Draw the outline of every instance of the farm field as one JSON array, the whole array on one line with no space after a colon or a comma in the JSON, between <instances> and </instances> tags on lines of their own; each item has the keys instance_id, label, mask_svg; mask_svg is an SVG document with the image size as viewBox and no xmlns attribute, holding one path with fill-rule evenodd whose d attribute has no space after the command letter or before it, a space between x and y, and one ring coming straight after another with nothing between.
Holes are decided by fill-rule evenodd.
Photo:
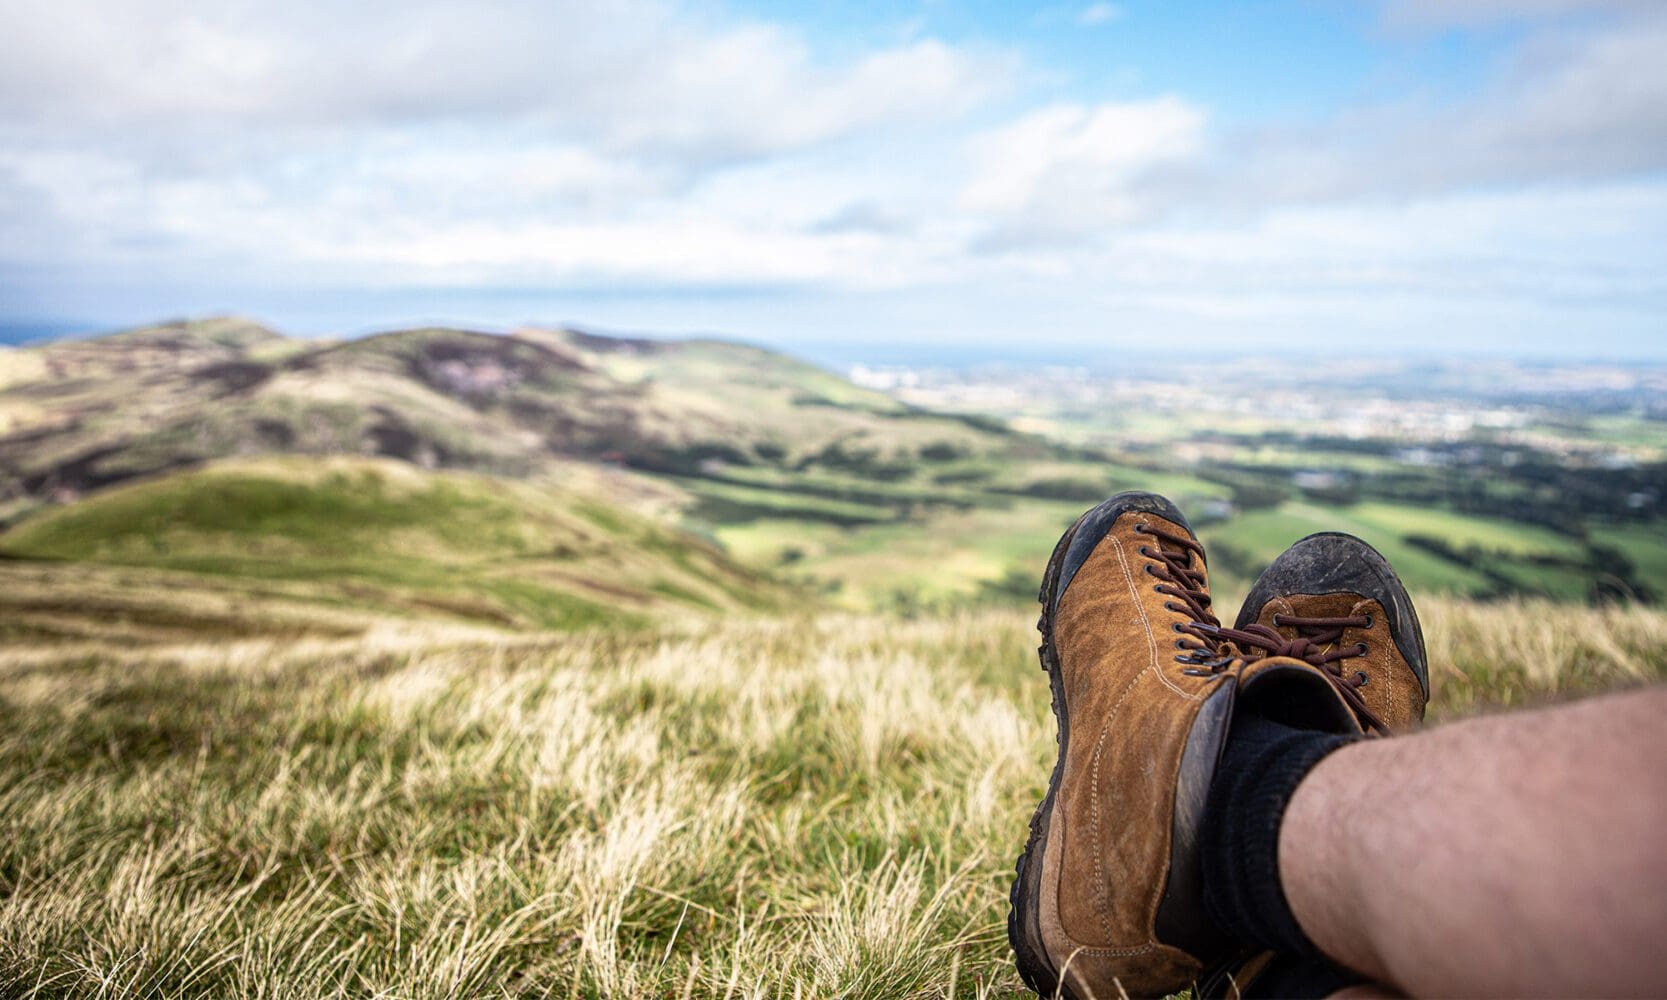
<instances>
[{"instance_id":1,"label":"farm field","mask_svg":"<svg viewBox=\"0 0 1667 1000\"><path fill-rule=\"evenodd\" d=\"M329 572L438 593L484 595L497 614L552 628L655 607L653 600L613 598L594 570L630 545L570 546L548 499L586 492L587 531L608 535L596 512L619 508L640 522L695 536L731 560L727 598L688 578L690 567L643 570L647 588L673 604L743 605L777 582L849 611L941 610L1021 600L1059 533L1086 507L1119 489L1152 489L1178 501L1213 545L1216 582L1229 603L1285 545L1315 530L1358 532L1393 558L1415 591L1482 597L1667 600L1667 524L1659 509L1667 482L1658 421L1641 404L1621 413L1609 397L1530 405L1499 402L1458 374L1392 373L1358 417L1360 386L1328 395L1274 367L1241 376L1267 385L1242 397L1136 378L1055 380L1006 372L998 381L1008 405L966 414L930 409L774 351L715 340L654 341L530 327L508 335L428 327L339 342L301 341L232 316L0 352L0 549L20 557L81 558L269 575L290 573L305 519L349 511L342 498L298 499L280 540L246 524L247 545L207 550L134 531L97 553L68 536L96 527L76 501L110 505L109 491L143 480L158 504L188 493L218 469L283 456L297 475L309 460L385 462L438 505L464 504L456 524L391 553L386 523L360 535L383 542L382 551L328 554ZM985 384L958 374L934 398L949 404L984 400L951 392Z\"/></svg>"}]
</instances>

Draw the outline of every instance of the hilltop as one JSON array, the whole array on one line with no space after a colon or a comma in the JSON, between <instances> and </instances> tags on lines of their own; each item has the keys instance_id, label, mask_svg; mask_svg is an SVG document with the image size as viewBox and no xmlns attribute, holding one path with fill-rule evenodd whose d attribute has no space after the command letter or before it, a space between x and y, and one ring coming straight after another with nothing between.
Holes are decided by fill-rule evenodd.
<instances>
[{"instance_id":1,"label":"hilltop","mask_svg":"<svg viewBox=\"0 0 1667 1000\"><path fill-rule=\"evenodd\" d=\"M79 524L94 513L61 518L51 508L97 502L111 489L262 455L392 459L419 470L469 473L529 485L609 470L609 495L598 502L677 521L753 566L863 604L920 586L972 597L1003 579L1015 551L1026 555L1067 511L1032 509L1037 479L1069 472L1090 478L1083 495L1113 486L1105 474L1062 449L991 420L924 411L792 357L749 345L706 339L664 341L532 328L505 335L458 329L417 328L339 342L292 339L251 321L225 318L167 324L0 353L0 512L15 525L5 544L16 556L38 551L26 542L47 530L33 523ZM939 547L977 538L944 573L923 565L899 574L877 548L888 532L905 532L948 515L953 530L921 535ZM204 481L190 477L147 494L182 498ZM74 558L109 559L103 548L82 548Z\"/></svg>"},{"instance_id":2,"label":"hilltop","mask_svg":"<svg viewBox=\"0 0 1667 1000\"><path fill-rule=\"evenodd\" d=\"M942 453L987 449L1002 434L920 411L798 360L756 347L710 340L666 341L602 337L573 331L530 329L504 335L459 329L412 329L333 343L288 338L248 320L219 319L175 323L10 351L0 359L0 488L16 503L47 496L70 498L103 486L219 458L264 453L383 456L430 468L464 469L525 479L548 468L553 459L585 458L671 474L693 473L717 463L793 468L825 463L900 467Z\"/></svg>"}]
</instances>

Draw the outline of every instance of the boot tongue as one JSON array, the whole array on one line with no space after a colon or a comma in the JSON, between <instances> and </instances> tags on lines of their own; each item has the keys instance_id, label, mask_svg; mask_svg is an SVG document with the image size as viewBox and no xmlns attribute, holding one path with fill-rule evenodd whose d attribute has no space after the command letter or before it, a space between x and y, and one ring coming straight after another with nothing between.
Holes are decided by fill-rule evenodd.
<instances>
[{"instance_id":1,"label":"boot tongue","mask_svg":"<svg viewBox=\"0 0 1667 1000\"><path fill-rule=\"evenodd\" d=\"M1293 727L1326 732L1356 734L1363 732L1360 710L1352 706L1329 675L1305 661L1286 656L1269 656L1245 664L1240 671L1238 682L1240 705L1271 720Z\"/></svg>"}]
</instances>

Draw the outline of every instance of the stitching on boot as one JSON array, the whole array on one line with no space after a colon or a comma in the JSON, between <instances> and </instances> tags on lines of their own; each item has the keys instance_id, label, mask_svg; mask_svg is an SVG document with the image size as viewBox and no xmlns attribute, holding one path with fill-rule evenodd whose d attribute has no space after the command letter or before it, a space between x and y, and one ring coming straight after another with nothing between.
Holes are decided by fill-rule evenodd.
<instances>
[{"instance_id":1,"label":"stitching on boot","mask_svg":"<svg viewBox=\"0 0 1667 1000\"><path fill-rule=\"evenodd\" d=\"M1108 715L1097 738L1091 771L1091 825L1095 864L1095 909L1100 919L1102 932L1108 940L1114 938L1110 921L1107 888L1104 872L1104 851L1099 847L1104 842L1101 835L1100 770L1105 747L1112 725L1129 697L1136 688L1143 674L1137 674L1125 687L1123 693Z\"/></svg>"},{"instance_id":2,"label":"stitching on boot","mask_svg":"<svg viewBox=\"0 0 1667 1000\"><path fill-rule=\"evenodd\" d=\"M1109 536L1114 542L1119 564L1129 589L1130 596L1138 613L1147 637L1150 657L1148 669L1155 673L1163 684L1176 693L1191 700L1197 700L1196 696L1189 695L1165 676L1158 662L1157 642L1141 598L1140 592L1132 574L1122 541L1114 536Z\"/></svg>"}]
</instances>

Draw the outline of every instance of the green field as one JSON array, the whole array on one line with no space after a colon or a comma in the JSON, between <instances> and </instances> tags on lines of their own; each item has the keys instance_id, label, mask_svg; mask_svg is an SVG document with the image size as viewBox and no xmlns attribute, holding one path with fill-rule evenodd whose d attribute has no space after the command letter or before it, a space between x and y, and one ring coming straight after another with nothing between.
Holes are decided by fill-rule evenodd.
<instances>
[{"instance_id":1,"label":"green field","mask_svg":"<svg viewBox=\"0 0 1667 1000\"><path fill-rule=\"evenodd\" d=\"M907 606L943 606L1033 595L1033 583L1058 537L1091 502L1008 497L992 498L973 510L938 510L862 523L835 524L819 517L768 515L713 527L712 535L741 561L822 587L839 603L858 609L883 608L900 600ZM1478 596L1521 593L1579 602L1587 599L1591 580L1602 571L1582 542L1539 527L1433 508L1377 502L1341 505L1294 501L1201 524L1200 533L1212 553L1211 566L1222 604L1231 607L1249 588L1256 573L1295 540L1319 531L1343 531L1361 536L1384 553L1415 593ZM1592 540L1622 548L1634 559L1643 578L1667 593L1667 538L1646 529L1597 529ZM1196 482L1170 481L1184 509L1203 494ZM1441 554L1407 541L1414 536L1438 539L1459 555Z\"/></svg>"},{"instance_id":2,"label":"green field","mask_svg":"<svg viewBox=\"0 0 1667 1000\"><path fill-rule=\"evenodd\" d=\"M146 568L225 579L231 586L282 582L295 584L326 601L383 607L448 609L460 620L554 628L641 623L656 615L771 608L787 599L789 591L749 570L736 566L714 548L629 511L612 508L598 493L550 484L513 483L468 474L424 472L402 463L359 459L265 459L217 464L205 469L122 486L73 505L40 514L0 536L0 555L17 563Z\"/></svg>"}]
</instances>

